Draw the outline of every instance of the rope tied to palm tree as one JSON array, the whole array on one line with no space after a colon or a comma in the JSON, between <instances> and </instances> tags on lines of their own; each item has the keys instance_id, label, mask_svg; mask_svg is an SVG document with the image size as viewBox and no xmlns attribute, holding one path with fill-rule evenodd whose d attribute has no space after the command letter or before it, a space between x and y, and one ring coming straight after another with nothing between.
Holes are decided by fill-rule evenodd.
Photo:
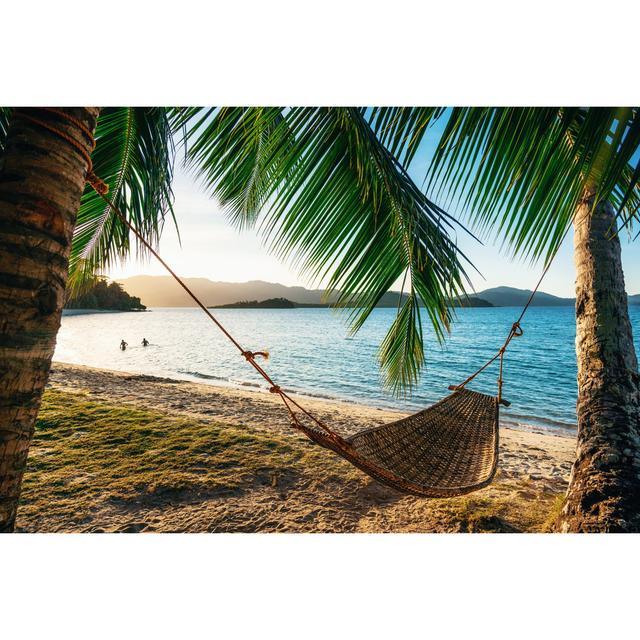
<instances>
[{"instance_id":1,"label":"rope tied to palm tree","mask_svg":"<svg viewBox=\"0 0 640 640\"><path fill-rule=\"evenodd\" d=\"M93 165L91 154L86 151L85 147L72 137L65 132L45 121L19 109L14 109L14 115L31 122L59 136L73 146L83 157L87 164L87 171L86 180L99 195L106 195L109 190L109 186L98 176L93 171ZM59 109L51 107L39 107L40 110L57 115L73 124L85 134L90 144L92 153L95 148L96 142L91 130L78 118Z\"/></svg>"}]
</instances>

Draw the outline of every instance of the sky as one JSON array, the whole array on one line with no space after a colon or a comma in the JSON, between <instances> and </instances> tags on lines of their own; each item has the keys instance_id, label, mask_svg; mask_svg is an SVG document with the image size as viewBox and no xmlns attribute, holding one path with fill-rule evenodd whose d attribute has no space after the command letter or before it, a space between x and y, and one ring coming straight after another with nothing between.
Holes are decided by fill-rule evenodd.
<instances>
[{"instance_id":1,"label":"sky","mask_svg":"<svg viewBox=\"0 0 640 640\"><path fill-rule=\"evenodd\" d=\"M178 152L174 182L175 203L174 208L180 234L180 241L172 219L167 220L160 242L160 254L182 277L204 277L215 281L238 282L261 280L289 285L302 285L310 288L321 287L322 283L305 280L290 266L271 255L256 230L238 231L227 220L217 202L208 195L193 175L182 168ZM503 285L524 289L533 289L542 270L541 262L533 265L520 259L512 259L495 238L483 238L483 244L463 233L458 233L458 245L480 273L468 270L475 291ZM540 289L561 297L574 297L573 237L570 231ZM623 234L621 240L627 293L632 294L640 293L640 239L633 243ZM148 260L139 260L134 255L125 262L112 267L108 273L109 277L117 280L137 275L166 275L164 268L152 258ZM409 171L420 187L439 132L435 127L419 149ZM402 284L399 280L393 288L399 290Z\"/></svg>"}]
</instances>

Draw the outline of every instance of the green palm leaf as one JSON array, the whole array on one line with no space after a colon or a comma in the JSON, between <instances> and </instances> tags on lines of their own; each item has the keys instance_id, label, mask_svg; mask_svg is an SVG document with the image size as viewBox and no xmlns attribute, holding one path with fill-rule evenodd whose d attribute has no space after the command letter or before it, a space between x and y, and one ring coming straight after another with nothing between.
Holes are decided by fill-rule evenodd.
<instances>
[{"instance_id":1,"label":"green palm leaf","mask_svg":"<svg viewBox=\"0 0 640 640\"><path fill-rule=\"evenodd\" d=\"M157 242L167 211L173 215L171 183L174 157L174 148L167 110L163 108L118 107L103 109L99 118L95 134L96 146L92 156L94 172L109 185L108 197L142 233L152 243ZM96 273L127 255L131 247L130 232L98 194L88 185L82 198L73 240L70 262L69 287L72 295L76 295L92 282ZM138 246L138 251L143 252L143 247Z\"/></svg>"},{"instance_id":2,"label":"green palm leaf","mask_svg":"<svg viewBox=\"0 0 640 640\"><path fill-rule=\"evenodd\" d=\"M369 116L369 122L382 144L386 145L390 151L405 167L409 166L420 146L429 126L445 114L447 108L441 107L373 107Z\"/></svg>"},{"instance_id":3,"label":"green palm leaf","mask_svg":"<svg viewBox=\"0 0 640 640\"><path fill-rule=\"evenodd\" d=\"M453 108L445 115L432 109L399 109L373 110L372 125L382 136L388 146L411 160L427 128L437 118L446 118L446 125L426 175L427 192L445 208L466 214L473 225L484 235L493 234L503 238L513 251L533 259L553 254L565 233L579 201L589 192L598 200L609 200L616 206L623 225L629 226L637 218L640 205L638 146L640 141L640 111L636 108L461 108ZM395 126L386 126L387 121L395 122Z\"/></svg>"},{"instance_id":4,"label":"green palm leaf","mask_svg":"<svg viewBox=\"0 0 640 640\"><path fill-rule=\"evenodd\" d=\"M282 108L270 107L247 108L188 108L175 110L172 116L172 124L175 130L184 132L185 141L189 149L189 159L191 166L196 167L207 185L217 185L215 195L224 203L233 222L240 228L254 225L258 215L265 203L274 180L282 179L273 157L274 150L281 152L287 147L288 134Z\"/></svg>"},{"instance_id":5,"label":"green palm leaf","mask_svg":"<svg viewBox=\"0 0 640 640\"><path fill-rule=\"evenodd\" d=\"M336 295L336 305L347 312L353 332L358 330L384 294L403 274L407 274L407 298L379 353L387 384L397 392L413 385L423 364L421 310L423 306L439 339L443 338L451 323L450 298L463 293L466 276L459 251L449 234L456 228L454 221L423 195L367 122L365 110L350 108L251 108L182 112L174 123L187 128L188 163L196 170L236 224L258 223L270 249L278 256L291 261L301 274L326 285L327 296Z\"/></svg>"},{"instance_id":6,"label":"green palm leaf","mask_svg":"<svg viewBox=\"0 0 640 640\"><path fill-rule=\"evenodd\" d=\"M11 109L7 107L0 107L0 154L4 151L5 143L9 125L10 115Z\"/></svg>"}]
</instances>

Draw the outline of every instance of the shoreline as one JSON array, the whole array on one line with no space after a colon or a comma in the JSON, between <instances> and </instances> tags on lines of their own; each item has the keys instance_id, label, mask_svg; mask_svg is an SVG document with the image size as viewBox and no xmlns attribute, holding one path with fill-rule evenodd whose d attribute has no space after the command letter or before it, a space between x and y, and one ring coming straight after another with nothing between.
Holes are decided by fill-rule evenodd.
<instances>
[{"instance_id":1,"label":"shoreline","mask_svg":"<svg viewBox=\"0 0 640 640\"><path fill-rule=\"evenodd\" d=\"M198 399L193 408L176 402L174 408L200 414L202 409L206 415L212 415L212 411L198 405L208 397L226 400L239 401L242 406L261 405L281 408L286 425L278 421L279 427L290 431L287 415L282 403L264 387L246 387L221 381L209 382L196 382L189 378L178 378L128 371L113 370L72 363L53 361L48 386L67 391L75 391L72 382L82 382L89 385L89 393L110 399L112 389L108 383L103 392L99 383L112 382L114 387L122 384L119 395L126 401L131 401L135 404L151 399L143 392L149 390L144 388L140 398L136 397L135 392L139 385L154 385L165 390L182 391L189 397ZM302 403L313 412L339 416L342 423L347 414L352 414L358 421L367 420L371 426L403 418L412 413L348 400L307 395L291 391L290 395ZM528 428L510 423L500 417L500 429L540 437L575 441L576 434L560 429ZM219 418L238 417L237 413L222 406L219 410ZM348 436L360 430L346 427ZM153 406L158 406L158 399L155 395Z\"/></svg>"},{"instance_id":2,"label":"shoreline","mask_svg":"<svg viewBox=\"0 0 640 640\"><path fill-rule=\"evenodd\" d=\"M244 386L219 380L202 382L192 380L186 373L184 377L169 377L138 372L114 370L53 360L49 381L47 386L66 391L78 390L73 383L83 383L83 388L92 394L106 400L112 399L113 391L117 389L118 401L122 400L144 404L151 399L146 393L148 385L186 396L192 403L173 402L173 407L181 413L211 415L212 411L202 405L208 397L225 401L219 405L218 418L239 417L236 411L230 409L227 400L235 401L244 406L265 406L282 408L280 419L274 424L277 430L290 432L289 421L283 404L265 388ZM353 413L359 420L378 421L396 420L409 414L403 412L354 402L347 400L310 396L291 391L291 396L304 403L304 407L322 413L346 414ZM141 391L140 397L136 397L135 390ZM157 406L157 400L154 396L153 405Z\"/></svg>"},{"instance_id":3,"label":"shoreline","mask_svg":"<svg viewBox=\"0 0 640 640\"><path fill-rule=\"evenodd\" d=\"M220 377L207 376L190 372L166 372L148 373L140 371L109 369L70 362L58 361L53 361L52 367L59 365L73 367L83 367L107 373L117 373L132 376L140 376L162 380L184 382L219 389L232 389L240 392L252 394L269 394L266 387L261 386L257 383L239 382ZM389 416L403 417L426 407L408 408L404 410L396 409L383 402L379 403L372 401L359 401L354 399L327 395L319 393L311 393L283 387L286 392L304 402L333 403L347 407L355 407L362 408L368 411L378 411ZM514 430L564 437L575 438L577 434L576 426L550 422L549 424L540 423L541 419L535 416L517 415L511 416L502 411L500 416L501 424ZM443 397L450 392L443 390Z\"/></svg>"},{"instance_id":4,"label":"shoreline","mask_svg":"<svg viewBox=\"0 0 640 640\"><path fill-rule=\"evenodd\" d=\"M212 384L132 372L119 371L54 361L47 387L72 392L80 390L99 400L122 402L192 416L214 418L233 424L244 425L252 424L261 429L290 434L292 430L287 412L279 398L262 388L241 388L234 385ZM313 397L291 392L290 395L301 402L305 408L333 426L344 435L352 435L361 430L405 417L411 413L346 401ZM528 444L548 444L556 442L572 456L576 438L575 434L552 431L532 430L505 424L501 416L500 433L510 442L522 441ZM565 465L567 482L570 468Z\"/></svg>"},{"instance_id":5,"label":"shoreline","mask_svg":"<svg viewBox=\"0 0 640 640\"><path fill-rule=\"evenodd\" d=\"M70 308L64 308L62 311L62 316L66 317L83 315L100 314L127 313L142 313L150 311L149 309L84 309L80 308L76 309Z\"/></svg>"}]
</instances>

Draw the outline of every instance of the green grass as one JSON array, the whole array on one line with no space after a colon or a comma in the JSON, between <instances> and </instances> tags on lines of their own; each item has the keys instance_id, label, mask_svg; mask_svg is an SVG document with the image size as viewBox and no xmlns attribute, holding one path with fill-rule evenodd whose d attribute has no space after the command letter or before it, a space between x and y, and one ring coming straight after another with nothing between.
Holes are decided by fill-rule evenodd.
<instances>
[{"instance_id":1,"label":"green grass","mask_svg":"<svg viewBox=\"0 0 640 640\"><path fill-rule=\"evenodd\" d=\"M281 436L268 436L263 433L232 426L171 416L126 405L118 406L95 402L82 395L51 390L46 393L38 419L24 482L19 519L32 521L47 518L70 518L79 523L106 502L134 502L142 497L173 498L182 491L196 496L232 493L257 483L270 484L272 475L279 469L300 470L305 458L318 456L316 452Z\"/></svg>"}]
</instances>

